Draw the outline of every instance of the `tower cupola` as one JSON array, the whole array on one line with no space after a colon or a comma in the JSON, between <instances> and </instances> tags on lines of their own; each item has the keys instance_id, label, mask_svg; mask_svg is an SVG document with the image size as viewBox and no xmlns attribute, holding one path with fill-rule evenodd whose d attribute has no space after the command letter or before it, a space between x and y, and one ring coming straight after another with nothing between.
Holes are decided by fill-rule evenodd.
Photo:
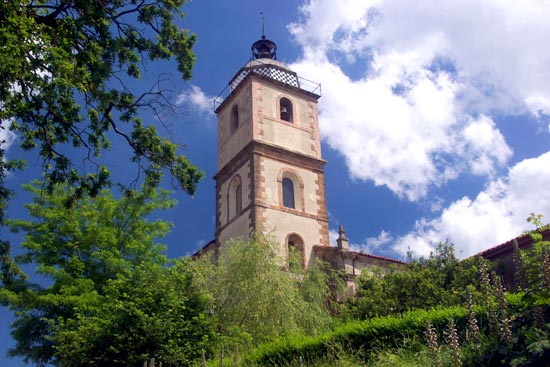
<instances>
[{"instance_id":1,"label":"tower cupola","mask_svg":"<svg viewBox=\"0 0 550 367\"><path fill-rule=\"evenodd\" d=\"M264 33L261 39L257 41L253 44L251 48L252 52L252 60L261 59L270 59L277 60L276 54L277 48L276 44L272 41L266 38Z\"/></svg>"},{"instance_id":2,"label":"tower cupola","mask_svg":"<svg viewBox=\"0 0 550 367\"><path fill-rule=\"evenodd\" d=\"M262 14L262 35L261 39L257 41L253 44L251 48L252 54L252 60L263 59L270 59L275 60L277 59L276 54L277 47L274 42L266 38L265 33L265 20L263 16L263 11Z\"/></svg>"}]
</instances>

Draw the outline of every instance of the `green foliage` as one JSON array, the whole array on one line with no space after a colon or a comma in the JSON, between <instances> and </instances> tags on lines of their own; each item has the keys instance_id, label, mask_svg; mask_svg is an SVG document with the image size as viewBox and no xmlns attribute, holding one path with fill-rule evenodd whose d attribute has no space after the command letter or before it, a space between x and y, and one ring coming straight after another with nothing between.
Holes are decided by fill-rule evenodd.
<instances>
[{"instance_id":1,"label":"green foliage","mask_svg":"<svg viewBox=\"0 0 550 367\"><path fill-rule=\"evenodd\" d=\"M550 241L542 241L542 237L540 237L540 233L534 233L533 236L534 244L532 249L522 251L522 261L528 281L528 285L524 289L525 296L528 297L530 302L542 304L546 304L550 303Z\"/></svg>"},{"instance_id":2,"label":"green foliage","mask_svg":"<svg viewBox=\"0 0 550 367\"><path fill-rule=\"evenodd\" d=\"M550 242L544 241L541 234L548 226L542 226L542 216L532 214L528 220L537 225L537 230L530 233L534 243L532 248L520 251L516 264L521 264L519 269L525 279L524 284L517 293L505 295L512 315L512 335L509 343L497 345L493 350L490 362L497 361L513 366L539 366L550 358L550 326L548 317L550 309Z\"/></svg>"},{"instance_id":3,"label":"green foliage","mask_svg":"<svg viewBox=\"0 0 550 367\"><path fill-rule=\"evenodd\" d=\"M409 310L443 306L449 306L461 304L465 300L468 285L479 285L479 267L487 261L478 257L470 258L459 262L454 254L453 245L446 243L440 243L435 252L425 259L412 260L404 266L390 268L388 272L377 271L373 273L363 272L358 283L357 297L348 302L347 312L353 317L361 319L402 313Z\"/></svg>"},{"instance_id":4,"label":"green foliage","mask_svg":"<svg viewBox=\"0 0 550 367\"><path fill-rule=\"evenodd\" d=\"M175 59L179 71L185 80L190 79L195 57L191 49L195 42L195 36L174 23L184 15L181 9L186 0L143 1L125 0L80 1L12 0L0 2L0 104L0 130L9 129L17 134L20 147L24 150L35 150L41 158L46 190L52 193L58 183L65 183L75 188L68 203L88 194L94 196L111 183L111 173L101 161L102 151L110 149L112 137L116 137L130 148L131 159L137 166L136 182L143 178L151 185L159 184L163 172L168 171L179 188L192 195L203 174L178 151L178 145L158 134L154 121L142 121L140 117L146 109L160 118L161 110L171 106L163 83L169 78L155 80L149 88L135 83L150 61ZM22 160L6 161L4 141L0 141L0 227L4 224L6 206L12 194L4 181L8 172L25 167ZM2 240L2 255L9 252L9 244Z\"/></svg>"},{"instance_id":5,"label":"green foliage","mask_svg":"<svg viewBox=\"0 0 550 367\"><path fill-rule=\"evenodd\" d=\"M316 361L325 357L334 345L338 345L347 350L352 350L360 354L363 360L367 360L372 351L389 350L403 344L405 340L412 338L421 338L427 322L431 322L441 334L449 319L453 318L458 326L463 328L467 321L468 311L460 306L442 309L409 311L401 316L390 316L368 319L370 320L349 322L332 331L316 337L298 336L291 336L279 339L269 344L262 345L249 355L247 363L265 366L279 366L299 357L312 366ZM477 313L483 313L479 309Z\"/></svg>"},{"instance_id":6,"label":"green foliage","mask_svg":"<svg viewBox=\"0 0 550 367\"><path fill-rule=\"evenodd\" d=\"M56 359L64 366L100 365L119 366L140 366L144 361L154 358L165 366L183 366L190 365L201 357L201 351L210 350L213 334L213 323L205 313L207 299L194 280L195 275L186 261L178 261L170 268L152 264L144 264L137 267L134 271L121 274L115 279L109 280L102 290L104 296L98 299L99 302L87 305L87 310L78 309L73 317L62 319L52 327L53 331L51 339Z\"/></svg>"},{"instance_id":7,"label":"green foliage","mask_svg":"<svg viewBox=\"0 0 550 367\"><path fill-rule=\"evenodd\" d=\"M168 198L168 192L147 187L141 192L130 190L126 191L119 200L115 199L110 191L104 191L96 198L87 196L67 207L67 201L72 195L74 190L59 186L51 194L45 193L40 182L36 181L31 185L24 185L24 189L34 194L33 203L25 205L33 220L13 220L7 221L13 232L25 232L25 240L21 246L28 251L17 258L18 262L25 264L36 263L38 273L58 279L66 277L83 277L91 279L95 284L99 284L131 266L147 261L163 263L167 260L161 253L165 247L154 243L155 238L164 237L169 231L172 224L160 220L150 221L145 218L158 209L167 209L175 206L175 201Z\"/></svg>"},{"instance_id":8,"label":"green foliage","mask_svg":"<svg viewBox=\"0 0 550 367\"><path fill-rule=\"evenodd\" d=\"M117 201L108 190L95 197L83 196L68 206L66 201L73 197L74 189L56 185L51 195L44 191L39 182L24 187L34 194L34 202L26 205L32 220L9 220L12 230L24 232L23 253L12 260L7 256L2 257L3 268L11 270L3 274L0 302L15 312L15 320L12 333L17 345L8 353L39 365L50 363L61 366L92 365L130 366L142 363L144 357L151 356L170 365L177 365L199 356L196 347L207 349L206 341L211 334L210 321L204 318L206 299L193 282L194 274L188 270L185 262L177 262L173 268L167 268L168 261L162 253L164 247L154 241L168 232L170 224L159 220L151 221L146 218L157 209L165 209L174 205L165 192L146 187L141 192L128 190ZM26 264L34 266L40 282L32 283L19 267Z\"/></svg>"},{"instance_id":9,"label":"green foliage","mask_svg":"<svg viewBox=\"0 0 550 367\"><path fill-rule=\"evenodd\" d=\"M527 218L527 222L532 224L534 225L536 229L541 229L544 225L544 215L537 213L531 212L529 217Z\"/></svg>"},{"instance_id":10,"label":"green foliage","mask_svg":"<svg viewBox=\"0 0 550 367\"><path fill-rule=\"evenodd\" d=\"M383 350L373 356L368 366L377 367L393 367L397 366L402 367L417 367L434 366L430 353L423 349L419 350L415 349L411 350L407 348L401 348L397 350Z\"/></svg>"},{"instance_id":11,"label":"green foliage","mask_svg":"<svg viewBox=\"0 0 550 367\"><path fill-rule=\"evenodd\" d=\"M531 250L518 250L523 268L524 284L517 293L506 292L498 275L489 271L489 263L481 259L473 258L458 262L452 253L452 247L444 244L429 258L411 262L406 268L392 269L385 275L381 272L365 275L361 279L358 299L348 303L347 316L368 317L363 321L353 320L330 332L315 337L289 336L261 346L248 355L245 365L260 366L389 366L506 366L528 367L545 365L550 355L550 325L548 317L550 308L550 243L541 240L544 227L531 234L535 244ZM375 313L398 313L392 316L368 318ZM435 304L448 304L454 307L430 309ZM465 300L467 308L456 307ZM423 333L428 343L420 342ZM426 325L432 325L426 333Z\"/></svg>"},{"instance_id":12,"label":"green foliage","mask_svg":"<svg viewBox=\"0 0 550 367\"><path fill-rule=\"evenodd\" d=\"M127 141L134 154L134 159L142 164L144 159L150 163L145 172L153 178L162 169L169 169L183 189L191 193L195 190L195 184L202 174L183 157L176 154L176 145L166 139L160 138L152 125L146 127L138 116L140 109L147 108L156 111L164 105L163 90L158 86L137 96L128 86L131 79L140 79L140 69L146 61L175 59L183 78L189 80L195 57L191 50L196 37L174 24L174 18L182 18L184 13L180 9L186 0L147 2L125 1L52 2L23 0L2 2L0 6L0 94L0 120L2 127L17 131L23 149L38 148L43 159L48 188L59 182L69 182L78 185L80 191L96 192L108 182L109 176L105 167L98 167L97 173L81 174L74 169L70 158L61 147L67 145L87 150L88 159L98 158L102 150L110 147L108 132L113 131ZM4 177L5 170L0 170L0 177Z\"/></svg>"},{"instance_id":13,"label":"green foliage","mask_svg":"<svg viewBox=\"0 0 550 367\"><path fill-rule=\"evenodd\" d=\"M238 240L227 242L219 250L215 259L204 257L197 262L198 272L203 275L203 288L210 292L211 302L211 311L218 323L218 330L226 347L230 349L245 349L278 336L302 333L316 334L329 328L332 322L327 301L330 293L328 277L320 264L305 271L294 268L294 272L282 268L284 261L278 257L275 245L271 240L255 233L248 242Z\"/></svg>"}]
</instances>

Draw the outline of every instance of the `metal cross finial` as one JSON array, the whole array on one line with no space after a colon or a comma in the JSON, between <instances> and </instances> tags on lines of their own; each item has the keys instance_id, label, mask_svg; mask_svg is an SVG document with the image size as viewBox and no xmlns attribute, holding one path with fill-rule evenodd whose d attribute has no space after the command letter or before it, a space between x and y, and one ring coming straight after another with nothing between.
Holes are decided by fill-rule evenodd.
<instances>
[{"instance_id":1,"label":"metal cross finial","mask_svg":"<svg viewBox=\"0 0 550 367\"><path fill-rule=\"evenodd\" d=\"M261 39L255 42L251 47L252 51L252 59L256 60L257 59L264 59L264 58L276 60L276 52L277 48L276 44L272 41L267 39L265 35L265 20L263 11L261 11L262 29L262 35Z\"/></svg>"},{"instance_id":2,"label":"metal cross finial","mask_svg":"<svg viewBox=\"0 0 550 367\"><path fill-rule=\"evenodd\" d=\"M262 10L260 13L261 14L262 26L262 39L265 39L265 23L264 14Z\"/></svg>"}]
</instances>

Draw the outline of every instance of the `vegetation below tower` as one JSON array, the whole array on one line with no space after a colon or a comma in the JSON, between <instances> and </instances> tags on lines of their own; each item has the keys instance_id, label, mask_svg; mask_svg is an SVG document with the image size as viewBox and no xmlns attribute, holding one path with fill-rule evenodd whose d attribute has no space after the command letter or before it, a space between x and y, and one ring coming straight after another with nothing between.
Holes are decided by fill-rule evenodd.
<instances>
[{"instance_id":1,"label":"vegetation below tower","mask_svg":"<svg viewBox=\"0 0 550 367\"><path fill-rule=\"evenodd\" d=\"M232 358L244 366L365 366L495 366L503 365L518 366L540 366L550 355L550 321L548 317L550 306L550 243L541 240L541 227L531 235L535 244L532 250L526 251L516 248L514 257L516 290L506 291L496 270L503 268L478 257L457 261L451 244L440 244L436 252L427 259L411 260L405 268L393 269L383 277L381 273L364 273L359 280L357 296L342 305L330 331L316 336L299 333L279 338ZM211 365L220 365L221 361L218 355Z\"/></svg>"},{"instance_id":2,"label":"vegetation below tower","mask_svg":"<svg viewBox=\"0 0 550 367\"><path fill-rule=\"evenodd\" d=\"M134 366L154 359L165 366L224 365L263 366L387 366L471 366L486 365L537 366L550 355L550 243L543 241L539 230L532 233L534 248L527 251L517 249L514 257L516 290L506 291L496 270L502 268L478 257L457 261L451 244L442 243L428 259L411 259L407 265L384 272L364 272L358 280L356 297L343 302L344 275L330 270L320 262L306 271L291 253L290 260L280 257L269 237L254 233L249 240L226 243L217 252L192 261L186 259L170 260L161 254L164 248L154 240L169 230L171 224L147 219L155 210L174 206L165 193L147 185L141 191L125 190L119 199L106 190L95 196L83 195L67 207L66 203L75 189L60 187L50 194L43 192L41 182L26 187L36 198L28 207L32 220L8 220L11 230L25 233L24 254L15 257L3 256L0 301L15 312L16 320L12 327L16 345L10 352L38 365L77 366L93 365ZM39 282L31 282L21 267L32 264L43 279Z\"/></svg>"}]
</instances>

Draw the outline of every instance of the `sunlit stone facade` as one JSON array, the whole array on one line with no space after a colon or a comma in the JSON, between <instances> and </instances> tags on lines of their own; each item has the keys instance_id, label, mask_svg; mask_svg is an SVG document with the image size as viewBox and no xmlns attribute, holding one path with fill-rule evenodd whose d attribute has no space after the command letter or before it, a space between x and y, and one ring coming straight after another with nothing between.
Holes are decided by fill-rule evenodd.
<instances>
[{"instance_id":1,"label":"sunlit stone facade","mask_svg":"<svg viewBox=\"0 0 550 367\"><path fill-rule=\"evenodd\" d=\"M247 63L229 83L229 93L217 107L218 123L218 172L215 177L216 183L216 245L223 245L229 238L239 237L246 239L252 229L258 229L271 236L280 244L279 256L282 260L288 257L289 246L295 246L303 255L304 264L311 264L313 245L329 246L323 166L327 163L322 159L317 109L318 94L301 88L298 76L281 63L269 58L261 58ZM236 185L242 185L238 191Z\"/></svg>"}]
</instances>

